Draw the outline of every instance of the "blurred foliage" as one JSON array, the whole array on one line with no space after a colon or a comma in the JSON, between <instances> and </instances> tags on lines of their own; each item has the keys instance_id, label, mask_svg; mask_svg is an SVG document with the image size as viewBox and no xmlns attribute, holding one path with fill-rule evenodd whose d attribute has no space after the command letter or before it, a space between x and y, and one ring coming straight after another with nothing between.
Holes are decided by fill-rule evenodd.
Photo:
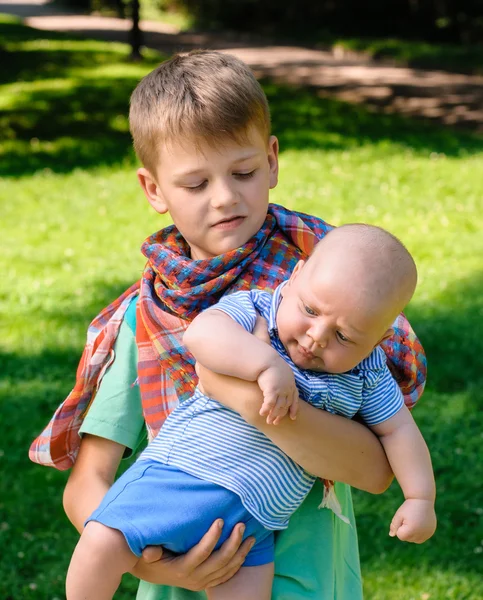
<instances>
[{"instance_id":1,"label":"blurred foliage","mask_svg":"<svg viewBox=\"0 0 483 600\"><path fill-rule=\"evenodd\" d=\"M340 57L352 52L363 53L375 59L385 59L405 66L479 74L483 73L483 0L465 0L456 7L448 0L435 3L424 0L399 0L390 4L379 0L372 0L362 3L355 0L330 1L294 0L139 0L141 19L164 22L179 30L210 30L255 35L266 35L277 38L287 37L296 42L334 50ZM134 0L53 0L58 3L109 16L132 18Z\"/></svg>"},{"instance_id":2,"label":"blurred foliage","mask_svg":"<svg viewBox=\"0 0 483 600\"><path fill-rule=\"evenodd\" d=\"M237 31L312 36L323 31L339 35L387 36L443 42L474 43L483 39L483 0L442 0L438 2L431 0L367 0L363 2L357 0L163 0L165 5L183 9L194 16L196 23L202 27L226 28Z\"/></svg>"}]
</instances>

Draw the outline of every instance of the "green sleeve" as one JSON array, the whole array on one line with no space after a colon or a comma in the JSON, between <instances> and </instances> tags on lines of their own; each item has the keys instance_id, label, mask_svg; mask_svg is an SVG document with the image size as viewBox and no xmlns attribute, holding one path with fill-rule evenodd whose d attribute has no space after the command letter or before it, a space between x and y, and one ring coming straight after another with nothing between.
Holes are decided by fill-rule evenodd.
<instances>
[{"instance_id":1,"label":"green sleeve","mask_svg":"<svg viewBox=\"0 0 483 600\"><path fill-rule=\"evenodd\" d=\"M141 442L146 440L146 435L139 388L135 383L137 376L137 348L132 330L127 323L123 321L114 347L115 359L104 375L94 400L91 405L80 429L80 435L87 433L111 440L126 446L125 458L136 450Z\"/></svg>"},{"instance_id":2,"label":"green sleeve","mask_svg":"<svg viewBox=\"0 0 483 600\"><path fill-rule=\"evenodd\" d=\"M356 530L350 488L342 484L336 484L336 492L341 505L343 514L350 518L351 525L345 524L328 509L318 509L323 493L322 483L317 482L303 504L292 516L288 529L278 533L276 539L275 576L272 596L272 600L362 600L362 587ZM206 600L205 594L161 586L157 586L141 581L136 600Z\"/></svg>"}]
</instances>

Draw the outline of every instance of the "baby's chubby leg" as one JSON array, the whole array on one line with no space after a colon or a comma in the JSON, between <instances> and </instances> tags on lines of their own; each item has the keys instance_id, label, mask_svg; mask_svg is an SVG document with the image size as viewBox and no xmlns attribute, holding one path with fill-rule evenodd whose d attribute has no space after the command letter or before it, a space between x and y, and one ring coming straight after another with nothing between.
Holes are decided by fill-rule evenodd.
<instances>
[{"instance_id":1,"label":"baby's chubby leg","mask_svg":"<svg viewBox=\"0 0 483 600\"><path fill-rule=\"evenodd\" d=\"M206 590L208 600L270 600L274 574L274 562L262 565L243 567L228 581L220 585Z\"/></svg>"},{"instance_id":2,"label":"baby's chubby leg","mask_svg":"<svg viewBox=\"0 0 483 600\"><path fill-rule=\"evenodd\" d=\"M136 555L132 553L123 535L120 531L108 527L98 522L91 521L86 526L74 551L68 571L66 583L66 592L67 600L111 600L120 583L122 575L133 568L139 559Z\"/></svg>"}]
</instances>

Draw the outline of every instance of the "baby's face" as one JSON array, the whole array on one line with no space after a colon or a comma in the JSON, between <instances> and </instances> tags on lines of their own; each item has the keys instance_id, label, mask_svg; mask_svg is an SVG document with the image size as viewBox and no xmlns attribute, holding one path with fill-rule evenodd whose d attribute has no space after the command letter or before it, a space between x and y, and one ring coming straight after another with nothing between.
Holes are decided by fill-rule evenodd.
<instances>
[{"instance_id":1,"label":"baby's face","mask_svg":"<svg viewBox=\"0 0 483 600\"><path fill-rule=\"evenodd\" d=\"M362 273L340 273L333 269L325 268L312 269L300 261L282 292L282 299L277 315L277 325L279 337L292 360L299 368L332 373L343 373L353 368L373 351L375 347L392 333L386 326L377 310L372 310L367 301L367 294L360 293L365 281Z\"/></svg>"}]
</instances>

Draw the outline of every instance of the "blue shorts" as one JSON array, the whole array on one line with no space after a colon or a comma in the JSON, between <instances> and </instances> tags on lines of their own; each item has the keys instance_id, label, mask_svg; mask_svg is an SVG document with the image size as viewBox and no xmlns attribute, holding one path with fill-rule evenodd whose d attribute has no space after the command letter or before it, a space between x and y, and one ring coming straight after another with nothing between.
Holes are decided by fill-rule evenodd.
<instances>
[{"instance_id":1,"label":"blue shorts","mask_svg":"<svg viewBox=\"0 0 483 600\"><path fill-rule=\"evenodd\" d=\"M144 548L149 545L161 545L174 553L185 553L198 543L216 519L223 518L224 526L217 548L228 538L237 523L245 523L244 538L254 535L256 542L245 559L244 566L255 566L274 562L274 532L267 529L245 509L238 495L218 485L202 480L168 465L152 461L140 460L125 472L109 490L98 509L86 521L96 521L122 532L131 550L136 556L140 556Z\"/></svg>"}]
</instances>

